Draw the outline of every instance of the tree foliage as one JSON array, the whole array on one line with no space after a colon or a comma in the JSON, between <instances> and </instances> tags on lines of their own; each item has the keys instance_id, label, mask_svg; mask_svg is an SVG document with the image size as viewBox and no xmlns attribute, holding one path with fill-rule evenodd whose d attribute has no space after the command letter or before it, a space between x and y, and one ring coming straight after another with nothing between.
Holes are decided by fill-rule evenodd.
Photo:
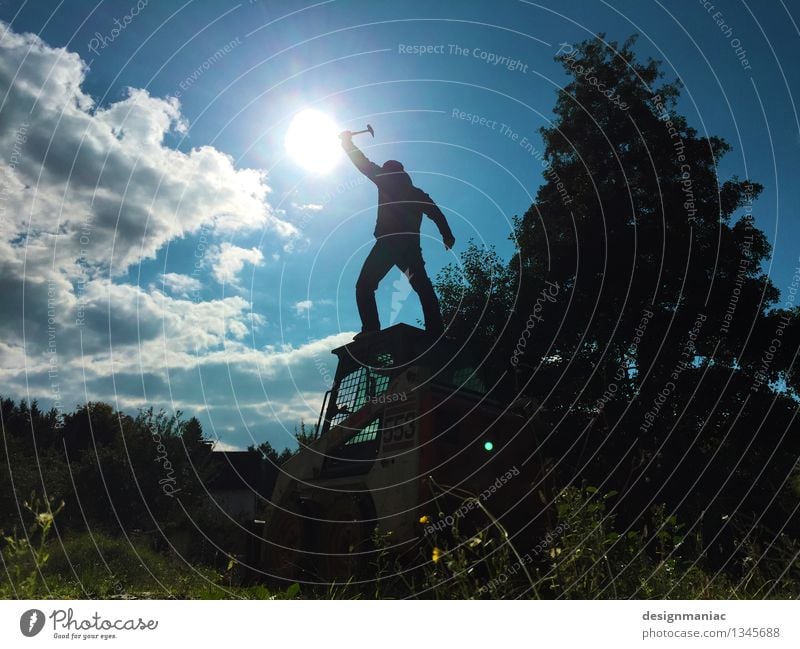
<instances>
[{"instance_id":1,"label":"tree foliage","mask_svg":"<svg viewBox=\"0 0 800 649\"><path fill-rule=\"evenodd\" d=\"M469 247L458 268L451 266L437 278L443 308L458 337L471 337L498 374L515 375L517 392L543 401L537 416L562 486L584 483L621 492L613 513L625 524L639 523L653 501L691 522L687 535L701 530L709 553L723 564L748 537L768 542L782 532L799 533L796 507L800 437L796 416L800 384L792 364L800 342L800 311L778 309L779 292L762 269L771 251L766 235L754 225L753 206L763 187L750 179L720 178L718 164L732 148L721 137L701 135L677 110L680 83L664 81L659 61L640 62L633 51L635 40L606 43L600 34L558 57L570 79L556 99L553 122L540 130L544 142L545 180L525 214L514 222L515 255L503 265L492 252ZM555 301L541 299L546 286L557 286ZM627 106L609 100L618 95Z\"/></svg>"},{"instance_id":2,"label":"tree foliage","mask_svg":"<svg viewBox=\"0 0 800 649\"><path fill-rule=\"evenodd\" d=\"M207 497L203 483L212 478L211 445L203 436L202 428L195 417L184 422L181 413L171 415L147 409L132 418L104 403L90 402L60 417L54 411L42 413L37 404L1 399L3 441L0 462L0 514L5 528L20 525L23 513L19 508L20 497L35 491L47 498L63 499L66 505L57 522L58 532L75 528L103 529L116 533L143 531L162 535L198 513Z\"/></svg>"}]
</instances>

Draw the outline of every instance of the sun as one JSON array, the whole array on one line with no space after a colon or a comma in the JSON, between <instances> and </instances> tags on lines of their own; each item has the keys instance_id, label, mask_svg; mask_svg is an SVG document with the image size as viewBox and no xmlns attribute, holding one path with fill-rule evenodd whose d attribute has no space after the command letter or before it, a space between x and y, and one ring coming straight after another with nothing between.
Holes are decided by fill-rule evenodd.
<instances>
[{"instance_id":1,"label":"sun","mask_svg":"<svg viewBox=\"0 0 800 649\"><path fill-rule=\"evenodd\" d=\"M285 140L286 149L291 158L302 167L314 173L323 174L333 170L341 156L341 149L338 137L339 130L335 122L327 115L319 111L311 109L304 109L293 118L289 126Z\"/></svg>"}]
</instances>

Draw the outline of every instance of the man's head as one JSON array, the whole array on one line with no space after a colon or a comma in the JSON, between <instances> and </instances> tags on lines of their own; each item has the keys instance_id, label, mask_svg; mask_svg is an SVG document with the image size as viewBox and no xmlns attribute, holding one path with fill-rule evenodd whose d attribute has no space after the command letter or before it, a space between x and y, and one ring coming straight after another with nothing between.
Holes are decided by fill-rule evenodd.
<instances>
[{"instance_id":1,"label":"man's head","mask_svg":"<svg viewBox=\"0 0 800 649\"><path fill-rule=\"evenodd\" d=\"M380 175L389 180L394 185L398 187L412 185L412 181L410 177L404 170L403 164L395 160L387 160L382 166L382 172Z\"/></svg>"},{"instance_id":2,"label":"man's head","mask_svg":"<svg viewBox=\"0 0 800 649\"><path fill-rule=\"evenodd\" d=\"M400 172L404 171L404 167L399 161L395 160L387 160L382 166L383 170L388 173L396 172Z\"/></svg>"}]
</instances>

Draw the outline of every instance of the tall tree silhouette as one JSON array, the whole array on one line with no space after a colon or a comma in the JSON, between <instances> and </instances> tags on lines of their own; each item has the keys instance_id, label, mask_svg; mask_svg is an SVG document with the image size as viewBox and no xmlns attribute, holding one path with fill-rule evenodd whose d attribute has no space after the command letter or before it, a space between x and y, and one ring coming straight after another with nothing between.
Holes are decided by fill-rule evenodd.
<instances>
[{"instance_id":1,"label":"tall tree silhouette","mask_svg":"<svg viewBox=\"0 0 800 649\"><path fill-rule=\"evenodd\" d=\"M492 323L499 332L493 348L477 336L493 367L516 374L518 391L544 401L537 423L546 438L562 484L583 482L620 492L615 509L623 523L636 523L655 502L663 502L691 524L688 532L702 531L705 554L718 549L715 563L727 563L741 543L758 537L765 545L782 533L797 533L797 460L800 450L797 410L798 377L791 367L800 344L799 311L778 309L779 292L761 269L771 246L753 221L752 207L763 187L749 180L719 177L718 162L732 148L720 137L699 135L676 110L680 83L663 81L659 61L638 62L632 37L622 44L605 42L602 33L595 39L561 49L558 59L571 79L557 96L552 124L543 128L545 183L512 233L518 249L505 270L479 264L479 274L449 269L439 277L445 314L460 337L485 327L484 319L507 311L508 321ZM465 259L474 269L477 251L471 250ZM495 305L483 311L475 305L482 301Z\"/></svg>"}]
</instances>

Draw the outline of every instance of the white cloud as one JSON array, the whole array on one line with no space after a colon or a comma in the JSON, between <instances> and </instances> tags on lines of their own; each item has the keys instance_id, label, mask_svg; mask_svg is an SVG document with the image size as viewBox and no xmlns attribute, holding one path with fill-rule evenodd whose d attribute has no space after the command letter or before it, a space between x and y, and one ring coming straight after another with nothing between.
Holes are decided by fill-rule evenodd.
<instances>
[{"instance_id":1,"label":"white cloud","mask_svg":"<svg viewBox=\"0 0 800 649\"><path fill-rule=\"evenodd\" d=\"M294 236L295 227L280 219L266 200L269 190L262 170L235 168L231 156L210 146L199 146L185 153L163 145L165 134L186 130L178 100L152 97L143 89L129 89L123 99L99 108L81 88L88 70L78 54L49 46L34 34L17 34L0 21L0 86L8 90L0 111L0 156L13 162L0 166L0 291L6 305L0 317L0 338L11 347L22 345L35 354L37 342L43 344L49 308L56 308L60 328L67 328L80 302L99 277L123 277L131 266L153 256L174 238L224 228L226 234L269 229L280 243ZM235 250L232 259L226 256L218 272L227 278L243 262L259 263L260 253L247 250L237 263ZM176 297L184 297L193 284L170 274L167 280ZM126 333L132 325L119 316L137 317L121 304L119 312L108 314ZM137 322L145 332L153 328L150 322ZM233 335L240 338L243 329L234 323ZM90 335L86 341L88 348L97 347Z\"/></svg>"},{"instance_id":2,"label":"white cloud","mask_svg":"<svg viewBox=\"0 0 800 649\"><path fill-rule=\"evenodd\" d=\"M202 288L202 284L198 278L187 275L174 273L166 273L161 275L161 279L164 287L179 297L188 297Z\"/></svg>"},{"instance_id":3,"label":"white cloud","mask_svg":"<svg viewBox=\"0 0 800 649\"><path fill-rule=\"evenodd\" d=\"M349 339L351 333L340 334L300 346L253 348L251 338L252 330L266 323L263 315L253 312L251 303L239 295L201 302L171 297L162 292L128 284L116 284L105 278L88 282L80 300L56 300L53 354L48 346L47 314L26 320L26 343L0 342L0 379L4 386L3 393L45 399L54 397L49 387L54 379L60 383L64 403L80 403L86 399L113 399L124 408L175 401L177 407L194 408L201 397L235 408L263 402L273 390L280 405L275 412L298 412L298 408L286 410L296 392L311 380L322 393L326 388L322 382L317 386L319 357L331 363L330 349ZM206 394L198 393L198 376L204 376L212 384ZM146 397L134 394L147 380L156 386ZM219 383L230 386L227 394L219 390ZM55 379L47 374L55 366L57 373Z\"/></svg>"},{"instance_id":4,"label":"white cloud","mask_svg":"<svg viewBox=\"0 0 800 649\"><path fill-rule=\"evenodd\" d=\"M152 97L146 90L129 88L124 98L107 106L95 107L93 99L81 90L87 67L77 54L48 46L35 34L17 34L0 21L0 87L9 89L3 103L0 124L0 151L5 159L14 150L16 164L0 169L0 185L7 191L2 206L0 260L7 263L20 260L25 249L38 251L27 259L28 273L37 272L40 261L73 278L80 273L76 261L80 256L87 265L111 270L112 276L120 276L143 258L152 258L169 240L210 227L230 233L268 228L278 239L290 239L296 232L295 227L280 218L266 200L270 190L262 170L234 168L233 157L211 146L199 146L185 153L163 145L165 135L171 132L181 134L187 129L177 99Z\"/></svg>"},{"instance_id":5,"label":"white cloud","mask_svg":"<svg viewBox=\"0 0 800 649\"><path fill-rule=\"evenodd\" d=\"M220 284L231 284L238 287L238 275L243 269L246 262L255 266L261 265L264 260L262 252L255 247L247 249L233 245L228 242L224 242L209 253L212 265L212 274Z\"/></svg>"},{"instance_id":6,"label":"white cloud","mask_svg":"<svg viewBox=\"0 0 800 649\"><path fill-rule=\"evenodd\" d=\"M247 448L227 443L220 440L215 440L213 447L213 451L218 452L244 451Z\"/></svg>"},{"instance_id":7,"label":"white cloud","mask_svg":"<svg viewBox=\"0 0 800 649\"><path fill-rule=\"evenodd\" d=\"M294 308L297 315L307 314L310 310L314 304L312 300L303 300L295 303Z\"/></svg>"},{"instance_id":8,"label":"white cloud","mask_svg":"<svg viewBox=\"0 0 800 649\"><path fill-rule=\"evenodd\" d=\"M311 212L320 211L323 209L323 205L311 203L303 204L292 203L293 207L300 211L313 211Z\"/></svg>"}]
</instances>

